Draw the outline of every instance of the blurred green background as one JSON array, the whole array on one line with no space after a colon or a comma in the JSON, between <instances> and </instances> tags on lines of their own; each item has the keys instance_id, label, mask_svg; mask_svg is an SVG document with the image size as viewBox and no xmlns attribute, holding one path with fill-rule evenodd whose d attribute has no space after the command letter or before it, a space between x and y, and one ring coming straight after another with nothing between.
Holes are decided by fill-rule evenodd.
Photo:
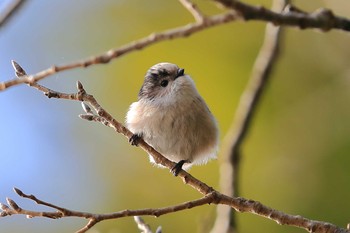
<instances>
[{"instance_id":1,"label":"blurred green background","mask_svg":"<svg viewBox=\"0 0 350 233\"><path fill-rule=\"evenodd\" d=\"M350 170L350 107L349 34L338 31L323 33L316 30L302 30L287 27L281 56L253 122L252 128L244 145L240 185L241 195L285 212L332 223L345 227L350 220L349 184ZM165 170L150 165L145 152L129 145L126 139L103 125L80 120L77 115L83 112L80 103L63 100L48 99L36 90L23 85L0 92L0 157L1 161L0 202L5 202L5 197L10 197L26 208L41 210L46 209L18 197L12 191L12 187L17 187L42 199L71 209L102 213L130 209L163 207L202 197L198 193ZM209 29L188 37L159 43L124 56L107 64L59 73L40 82L55 90L74 93L76 80L80 80L88 92L96 97L100 104L122 123L129 105L135 101L145 73L150 66L163 61L176 63L192 76L219 123L222 139L230 125L241 94L250 75L252 66L263 40L265 23L259 22L235 22ZM27 73L35 73L55 64L67 63L104 52L158 31L183 25L194 20L178 1L143 0L98 0L52 1L37 0L28 2L0 31L0 82L15 77L9 60L14 59L26 69ZM180 232L209 232L215 217L215 205L210 205L159 217L144 217L154 230L161 224L165 233ZM77 218L54 220L41 218L27 219L22 215L0 219L1 232L31 232L42 233L74 232L87 222ZM251 214L238 214L239 232L281 232L296 233L304 230L281 225ZM299 1L293 2L303 10L312 11L321 7L331 8L337 14L349 17L350 4L347 0ZM89 232L139 232L131 217L99 223ZM218 159L205 166L195 167L189 172L214 188L218 188ZM212 14L220 11L211 1L196 1L205 13ZM245 1L255 4L271 5L271 1Z\"/></svg>"}]
</instances>

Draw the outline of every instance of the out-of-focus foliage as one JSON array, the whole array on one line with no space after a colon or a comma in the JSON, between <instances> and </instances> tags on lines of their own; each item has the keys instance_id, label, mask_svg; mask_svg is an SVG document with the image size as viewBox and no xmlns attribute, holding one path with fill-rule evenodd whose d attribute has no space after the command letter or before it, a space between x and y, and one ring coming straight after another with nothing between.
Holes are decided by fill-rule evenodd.
<instances>
[{"instance_id":1,"label":"out-of-focus foliage","mask_svg":"<svg viewBox=\"0 0 350 233\"><path fill-rule=\"evenodd\" d=\"M349 34L337 31L323 33L313 30L304 31L287 27L281 57L254 119L250 133L244 145L240 187L242 196L254 199L282 211L345 226L349 220L349 194L350 112ZM7 195L27 208L43 209L15 196L11 190L14 185L45 200L70 208L92 212L109 212L130 209L168 206L200 197L198 193L175 178L166 170L158 169L149 164L146 154L138 148L129 146L126 139L104 126L80 120L77 115L82 112L80 103L48 99L40 93L26 86L19 86L0 93L0 122L1 170L0 201L4 202ZM163 42L126 55L108 64L60 73L41 82L53 89L65 92L75 92L75 80L80 80L91 94L119 120L123 121L128 107L136 98L145 72L151 65L163 61L176 63L192 76L198 88L218 120L223 138L233 117L239 98L249 77L254 60L262 43L265 23L260 22L235 22L198 33L190 37ZM192 16L176 1L124 1L66 0L62 1L29 1L5 28L0 28L0 59L1 81L14 77L10 60L15 59L31 74L55 64L61 64L101 53L152 33L192 22ZM146 217L146 221L154 228L161 224L165 232L208 232L215 217L215 206L204 206L158 218ZM21 216L1 219L1 232L72 232L85 224L84 220L68 219L59 220L27 219ZM304 232L299 229L277 225L273 222L248 214L238 214L241 232L292 232ZM330 7L339 15L349 16L349 4L346 0L294 1L300 8L311 11L320 7ZM98 224L91 232L138 232L131 217ZM218 159L205 166L194 168L189 172L218 189ZM220 12L210 1L197 1L201 9L208 14ZM271 1L245 1L269 6Z\"/></svg>"}]
</instances>

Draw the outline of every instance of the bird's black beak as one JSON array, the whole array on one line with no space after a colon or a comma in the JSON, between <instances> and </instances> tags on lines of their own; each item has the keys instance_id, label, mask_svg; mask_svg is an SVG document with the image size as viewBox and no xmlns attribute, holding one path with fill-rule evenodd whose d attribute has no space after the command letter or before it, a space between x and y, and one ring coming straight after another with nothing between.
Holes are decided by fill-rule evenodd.
<instances>
[{"instance_id":1,"label":"bird's black beak","mask_svg":"<svg viewBox=\"0 0 350 233\"><path fill-rule=\"evenodd\" d=\"M180 68L179 70L178 68L177 74L175 78L175 79L179 77L184 75L184 69Z\"/></svg>"}]
</instances>

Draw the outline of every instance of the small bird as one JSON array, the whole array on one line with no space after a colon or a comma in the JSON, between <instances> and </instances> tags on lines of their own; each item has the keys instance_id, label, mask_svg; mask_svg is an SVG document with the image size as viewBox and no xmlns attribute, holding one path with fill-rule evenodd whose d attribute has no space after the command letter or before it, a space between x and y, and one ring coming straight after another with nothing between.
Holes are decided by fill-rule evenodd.
<instances>
[{"instance_id":1,"label":"small bird","mask_svg":"<svg viewBox=\"0 0 350 233\"><path fill-rule=\"evenodd\" d=\"M219 133L217 123L205 102L198 92L193 81L189 75L185 74L184 69L180 68L174 64L164 62L152 66L147 72L142 86L138 95L138 101L131 104L128 112L126 116L126 125L133 134L129 141L132 145L136 145L141 138L164 156L177 164L170 170L176 177L182 169L188 169L194 164L205 164L207 161L216 157ZM150 162L155 163L151 155Z\"/></svg>"}]
</instances>

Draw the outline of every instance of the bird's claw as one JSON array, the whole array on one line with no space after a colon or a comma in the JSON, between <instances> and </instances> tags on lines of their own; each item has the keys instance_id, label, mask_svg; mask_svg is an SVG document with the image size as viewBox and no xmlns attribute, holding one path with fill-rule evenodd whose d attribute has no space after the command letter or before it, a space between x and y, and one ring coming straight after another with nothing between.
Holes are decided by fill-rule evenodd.
<instances>
[{"instance_id":1,"label":"bird's claw","mask_svg":"<svg viewBox=\"0 0 350 233\"><path fill-rule=\"evenodd\" d=\"M129 139L129 143L134 146L138 146L138 144L142 138L143 137L138 134L133 134Z\"/></svg>"},{"instance_id":2,"label":"bird's claw","mask_svg":"<svg viewBox=\"0 0 350 233\"><path fill-rule=\"evenodd\" d=\"M182 165L183 167L184 163L188 162L185 160L180 160L179 162L174 165L174 167L170 170L171 172L174 176L178 176L179 173L182 169Z\"/></svg>"}]
</instances>

